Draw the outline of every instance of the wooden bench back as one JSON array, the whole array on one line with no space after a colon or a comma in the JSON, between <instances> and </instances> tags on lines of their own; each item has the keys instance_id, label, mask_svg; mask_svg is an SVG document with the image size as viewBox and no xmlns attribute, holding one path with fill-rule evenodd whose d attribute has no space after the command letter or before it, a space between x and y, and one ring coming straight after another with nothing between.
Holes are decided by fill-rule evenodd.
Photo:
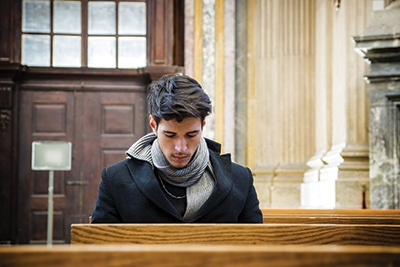
<instances>
[{"instance_id":1,"label":"wooden bench back","mask_svg":"<svg viewBox=\"0 0 400 267\"><path fill-rule=\"evenodd\" d=\"M270 209L266 208L262 209L263 215L263 223L288 223L311 224L385 224L389 224L400 225L400 210L373 210L367 209L351 210L339 209L335 210L319 209Z\"/></svg>"},{"instance_id":2,"label":"wooden bench back","mask_svg":"<svg viewBox=\"0 0 400 267\"><path fill-rule=\"evenodd\" d=\"M261 245L257 246L237 245L175 245L56 245L52 246L34 245L20 246L0 247L0 266L15 267L54 267L78 267L83 266L110 267L135 266L158 267L182 267L191 266L214 267L225 267L246 266L250 267L273 266L290 266L294 267L305 266L337 266L344 267L363 266L370 267L393 266L400 266L400 247L350 246L267 246Z\"/></svg>"},{"instance_id":3,"label":"wooden bench back","mask_svg":"<svg viewBox=\"0 0 400 267\"><path fill-rule=\"evenodd\" d=\"M400 246L400 225L382 225L330 224L72 224L71 229L71 244L191 244L208 244L277 245L305 244L310 245L332 244L341 245L365 245Z\"/></svg>"}]
</instances>

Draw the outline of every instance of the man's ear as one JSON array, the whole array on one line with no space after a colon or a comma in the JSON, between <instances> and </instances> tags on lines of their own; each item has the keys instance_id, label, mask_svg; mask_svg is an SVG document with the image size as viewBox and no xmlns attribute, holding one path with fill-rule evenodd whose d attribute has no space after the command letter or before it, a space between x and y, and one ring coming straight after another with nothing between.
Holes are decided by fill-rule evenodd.
<instances>
[{"instance_id":1,"label":"man's ear","mask_svg":"<svg viewBox=\"0 0 400 267\"><path fill-rule=\"evenodd\" d=\"M206 120L204 119L202 122L202 130L206 124Z\"/></svg>"},{"instance_id":2,"label":"man's ear","mask_svg":"<svg viewBox=\"0 0 400 267\"><path fill-rule=\"evenodd\" d=\"M157 124L154 118L150 115L149 116L149 124L154 134L157 134Z\"/></svg>"}]
</instances>

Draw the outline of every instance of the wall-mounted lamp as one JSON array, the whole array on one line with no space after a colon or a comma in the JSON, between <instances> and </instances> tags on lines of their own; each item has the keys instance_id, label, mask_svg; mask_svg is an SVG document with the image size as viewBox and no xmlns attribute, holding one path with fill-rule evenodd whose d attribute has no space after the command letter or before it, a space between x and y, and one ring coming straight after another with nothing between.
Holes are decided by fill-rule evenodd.
<instances>
[{"instance_id":1,"label":"wall-mounted lamp","mask_svg":"<svg viewBox=\"0 0 400 267\"><path fill-rule=\"evenodd\" d=\"M47 233L47 245L52 244L53 230L53 202L54 180L54 170L62 171L66 171L71 170L71 142L45 141L33 141L32 144L32 160L31 164L32 170L36 170L40 171L47 170L49 171L48 196L48 210Z\"/></svg>"},{"instance_id":2,"label":"wall-mounted lamp","mask_svg":"<svg viewBox=\"0 0 400 267\"><path fill-rule=\"evenodd\" d=\"M334 5L337 12L340 8L341 0L334 0Z\"/></svg>"}]
</instances>

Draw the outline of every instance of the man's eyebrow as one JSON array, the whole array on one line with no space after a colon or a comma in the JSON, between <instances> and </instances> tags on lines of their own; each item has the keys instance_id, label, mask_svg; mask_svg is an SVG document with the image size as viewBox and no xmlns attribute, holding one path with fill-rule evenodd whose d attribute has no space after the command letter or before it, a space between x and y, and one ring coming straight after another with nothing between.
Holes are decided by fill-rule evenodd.
<instances>
[{"instance_id":1,"label":"man's eyebrow","mask_svg":"<svg viewBox=\"0 0 400 267\"><path fill-rule=\"evenodd\" d=\"M197 133L201 131L199 130L194 130L189 132L185 133L188 134Z\"/></svg>"},{"instance_id":2,"label":"man's eyebrow","mask_svg":"<svg viewBox=\"0 0 400 267\"><path fill-rule=\"evenodd\" d=\"M169 131L167 130L163 130L163 133L168 134L176 134L176 132ZM194 131L190 131L185 134L192 134L200 132L200 130L192 130Z\"/></svg>"},{"instance_id":3,"label":"man's eyebrow","mask_svg":"<svg viewBox=\"0 0 400 267\"><path fill-rule=\"evenodd\" d=\"M176 133L171 131L165 130L163 130L164 133L169 134L176 134Z\"/></svg>"}]
</instances>

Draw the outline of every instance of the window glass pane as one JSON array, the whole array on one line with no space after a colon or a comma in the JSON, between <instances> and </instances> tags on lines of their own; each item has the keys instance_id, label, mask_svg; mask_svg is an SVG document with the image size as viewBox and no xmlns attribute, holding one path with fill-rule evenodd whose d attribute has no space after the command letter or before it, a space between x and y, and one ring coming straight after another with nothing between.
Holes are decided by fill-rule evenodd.
<instances>
[{"instance_id":1,"label":"window glass pane","mask_svg":"<svg viewBox=\"0 0 400 267\"><path fill-rule=\"evenodd\" d=\"M24 34L22 37L22 63L31 66L50 66L50 37L41 35L31 35Z\"/></svg>"},{"instance_id":2,"label":"window glass pane","mask_svg":"<svg viewBox=\"0 0 400 267\"><path fill-rule=\"evenodd\" d=\"M49 33L50 31L50 5L49 1L24 1L22 9L22 32L28 32Z\"/></svg>"},{"instance_id":3,"label":"window glass pane","mask_svg":"<svg viewBox=\"0 0 400 267\"><path fill-rule=\"evenodd\" d=\"M107 1L89 1L88 22L88 34L115 34L116 32L115 3Z\"/></svg>"},{"instance_id":4,"label":"window glass pane","mask_svg":"<svg viewBox=\"0 0 400 267\"><path fill-rule=\"evenodd\" d=\"M119 15L118 20L119 34L125 34L146 35L146 4L142 2L130 3L123 2L119 4Z\"/></svg>"},{"instance_id":5,"label":"window glass pane","mask_svg":"<svg viewBox=\"0 0 400 267\"><path fill-rule=\"evenodd\" d=\"M115 41L116 41L115 37L88 37L88 67L107 68L116 68L116 46Z\"/></svg>"},{"instance_id":6,"label":"window glass pane","mask_svg":"<svg viewBox=\"0 0 400 267\"><path fill-rule=\"evenodd\" d=\"M146 34L147 14L145 1L111 0L22 0L21 51L21 63L30 66L53 67L82 67L82 62L87 62L87 67L102 68L139 68L147 65L147 46ZM83 21L87 21L87 25L82 25ZM87 55L86 59L82 59L82 55ZM81 38L86 37L86 41Z\"/></svg>"},{"instance_id":7,"label":"window glass pane","mask_svg":"<svg viewBox=\"0 0 400 267\"><path fill-rule=\"evenodd\" d=\"M54 1L54 14L53 21L54 25L53 27L54 33L62 33L81 34L81 9L80 2L76 1Z\"/></svg>"},{"instance_id":8,"label":"window glass pane","mask_svg":"<svg viewBox=\"0 0 400 267\"><path fill-rule=\"evenodd\" d=\"M54 36L53 43L53 67L81 67L81 38L77 36Z\"/></svg>"},{"instance_id":9,"label":"window glass pane","mask_svg":"<svg viewBox=\"0 0 400 267\"><path fill-rule=\"evenodd\" d=\"M137 68L146 66L146 38L142 37L119 37L118 58L118 68Z\"/></svg>"}]
</instances>

